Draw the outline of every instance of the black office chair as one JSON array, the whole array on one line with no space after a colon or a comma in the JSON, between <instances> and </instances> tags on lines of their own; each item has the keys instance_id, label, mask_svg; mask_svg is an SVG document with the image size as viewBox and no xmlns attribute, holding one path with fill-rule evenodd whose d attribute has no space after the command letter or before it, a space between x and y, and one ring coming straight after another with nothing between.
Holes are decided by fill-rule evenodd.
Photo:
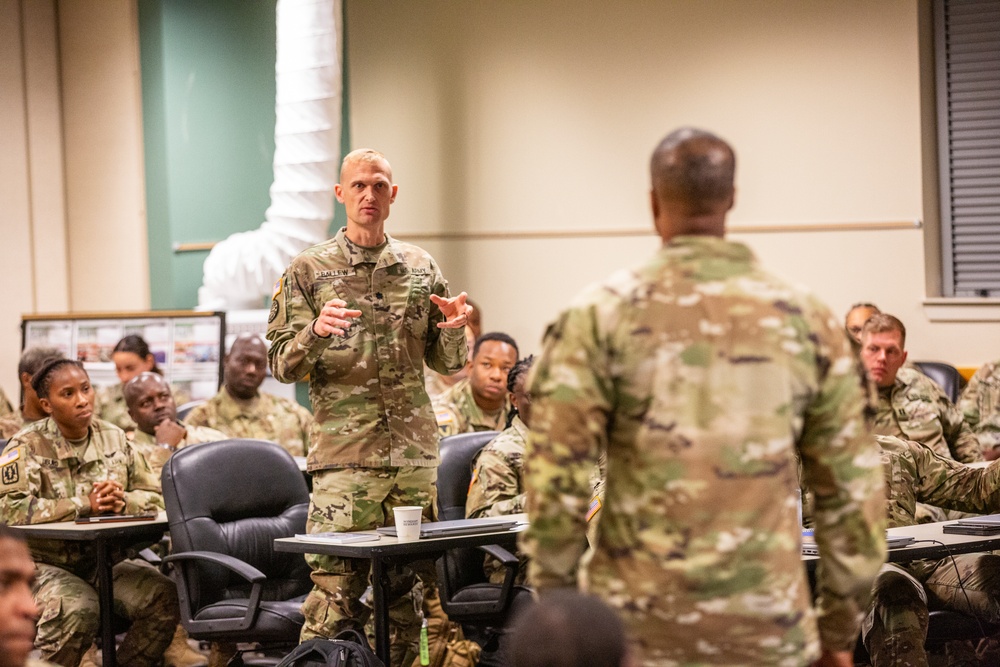
<instances>
[{"instance_id":1,"label":"black office chair","mask_svg":"<svg viewBox=\"0 0 1000 667\"><path fill-rule=\"evenodd\" d=\"M495 623L503 620L516 589L525 588L514 584L518 569L518 558L500 545L488 545L480 547L448 550L437 562L442 607L451 620L465 624ZM437 484L439 520L461 519L465 517L465 502L471 478L471 465L477 453L498 434L494 431L461 434L443 438L440 443L440 461ZM505 566L505 579L501 585L490 583L483 570L483 553L490 554Z\"/></svg>"},{"instance_id":2,"label":"black office chair","mask_svg":"<svg viewBox=\"0 0 1000 667\"><path fill-rule=\"evenodd\" d=\"M945 363L939 362L917 361L913 364L918 367L920 371L937 383L953 403L957 402L961 392L966 383L964 379L955 367Z\"/></svg>"},{"instance_id":3,"label":"black office chair","mask_svg":"<svg viewBox=\"0 0 1000 667\"><path fill-rule=\"evenodd\" d=\"M290 455L277 444L256 440L234 439L185 447L172 456L162 470L162 486L172 544L172 554L163 559L178 587L183 627L197 640L261 644L265 648L285 648L297 644L304 619L299 608L311 587L310 570L300 554L274 551L273 540L305 532L309 499L304 478Z\"/></svg>"},{"instance_id":4,"label":"black office chair","mask_svg":"<svg viewBox=\"0 0 1000 667\"><path fill-rule=\"evenodd\" d=\"M207 401L203 400L195 400L187 402L177 407L176 415L177 419L183 421L193 409L205 403Z\"/></svg>"}]
</instances>

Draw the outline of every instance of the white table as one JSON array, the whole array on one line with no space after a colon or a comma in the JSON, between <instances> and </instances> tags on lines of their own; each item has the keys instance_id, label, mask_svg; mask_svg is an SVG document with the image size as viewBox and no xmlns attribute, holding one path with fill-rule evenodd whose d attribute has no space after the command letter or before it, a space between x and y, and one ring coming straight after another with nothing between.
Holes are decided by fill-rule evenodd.
<instances>
[{"instance_id":1,"label":"white table","mask_svg":"<svg viewBox=\"0 0 1000 667\"><path fill-rule=\"evenodd\" d=\"M155 520L126 521L105 523L79 524L71 521L17 526L11 527L22 531L30 538L93 542L95 551L97 568L102 644L102 667L116 667L115 636L113 622L113 587L112 564L108 555L109 547L118 544L130 544L159 539L167 529L167 518L165 512L160 512Z\"/></svg>"},{"instance_id":2,"label":"white table","mask_svg":"<svg viewBox=\"0 0 1000 667\"><path fill-rule=\"evenodd\" d=\"M401 541L395 537L383 535L376 539L346 544L338 544L293 538L282 538L274 541L275 551L320 554L371 560L372 565L371 577L373 592L373 615L375 634L375 652L385 664L389 665L389 614L386 590L388 583L386 572L388 567L403 564L424 558L435 557L450 549L495 544L511 547L515 544L517 534L527 528L527 514L518 514L501 517L493 517L492 522L499 518L516 520L520 522L515 528L503 531L448 537L425 538L414 541ZM363 531L367 534L375 534L375 531Z\"/></svg>"}]
</instances>

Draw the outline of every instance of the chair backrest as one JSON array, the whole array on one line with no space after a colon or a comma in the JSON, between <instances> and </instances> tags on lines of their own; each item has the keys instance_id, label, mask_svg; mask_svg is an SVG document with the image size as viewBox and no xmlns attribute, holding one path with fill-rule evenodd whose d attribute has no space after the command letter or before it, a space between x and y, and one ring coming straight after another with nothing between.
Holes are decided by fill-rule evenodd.
<instances>
[{"instance_id":1,"label":"chair backrest","mask_svg":"<svg viewBox=\"0 0 1000 667\"><path fill-rule=\"evenodd\" d=\"M176 415L177 419L183 421L190 413L194 408L205 403L207 401L203 400L192 400L177 407Z\"/></svg>"},{"instance_id":2,"label":"chair backrest","mask_svg":"<svg viewBox=\"0 0 1000 667\"><path fill-rule=\"evenodd\" d=\"M277 444L260 440L233 439L188 446L172 455L162 469L161 478L173 552L210 551L230 555L257 568L267 577L263 600L287 599L306 593L310 589L309 568L300 554L277 552L273 547L274 539L305 532L309 498L305 480L293 458ZM227 598L246 597L249 586L242 578L217 565L199 564L197 590L188 592L196 608Z\"/></svg>"},{"instance_id":3,"label":"chair backrest","mask_svg":"<svg viewBox=\"0 0 1000 667\"><path fill-rule=\"evenodd\" d=\"M437 480L439 520L465 519L465 504L472 473L471 465L479 451L498 435L498 431L480 431L449 436L441 439Z\"/></svg>"},{"instance_id":4,"label":"chair backrest","mask_svg":"<svg viewBox=\"0 0 1000 667\"><path fill-rule=\"evenodd\" d=\"M920 369L919 370L939 385L953 403L957 402L964 383L964 379L955 367L945 363L939 362L917 361L913 363Z\"/></svg>"}]
</instances>

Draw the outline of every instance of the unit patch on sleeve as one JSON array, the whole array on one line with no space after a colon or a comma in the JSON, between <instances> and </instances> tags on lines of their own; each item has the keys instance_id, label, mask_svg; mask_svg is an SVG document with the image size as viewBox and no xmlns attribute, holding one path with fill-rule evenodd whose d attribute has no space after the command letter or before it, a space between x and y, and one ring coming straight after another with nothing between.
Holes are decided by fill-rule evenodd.
<instances>
[{"instance_id":1,"label":"unit patch on sleeve","mask_svg":"<svg viewBox=\"0 0 1000 667\"><path fill-rule=\"evenodd\" d=\"M5 494L12 491L27 489L27 479L24 473L23 467L24 459L21 447L17 447L5 453L0 459L0 494Z\"/></svg>"}]
</instances>

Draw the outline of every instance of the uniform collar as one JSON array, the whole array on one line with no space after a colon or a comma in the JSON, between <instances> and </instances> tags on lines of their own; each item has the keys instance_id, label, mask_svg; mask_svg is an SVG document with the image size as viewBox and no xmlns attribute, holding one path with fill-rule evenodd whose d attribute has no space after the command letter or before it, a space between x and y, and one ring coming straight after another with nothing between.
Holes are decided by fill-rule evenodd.
<instances>
[{"instance_id":1,"label":"uniform collar","mask_svg":"<svg viewBox=\"0 0 1000 667\"><path fill-rule=\"evenodd\" d=\"M367 263L366 252L359 246L348 239L346 235L346 228L341 228L333 238L351 267ZM397 243L385 232L386 245L382 250L375 267L377 269L403 262L398 252Z\"/></svg>"},{"instance_id":2,"label":"uniform collar","mask_svg":"<svg viewBox=\"0 0 1000 667\"><path fill-rule=\"evenodd\" d=\"M259 391L256 397L248 401L239 401L230 394L224 385L219 392L219 405L218 412L223 421L228 422L232 421L240 417L252 417L261 400L261 395Z\"/></svg>"},{"instance_id":3,"label":"uniform collar","mask_svg":"<svg viewBox=\"0 0 1000 667\"><path fill-rule=\"evenodd\" d=\"M727 240L726 238L706 235L681 235L673 238L664 245L664 249L678 250L685 249L695 250L701 254L708 253L716 256L729 258L735 260L750 261L754 259L753 253L745 244L735 241Z\"/></svg>"},{"instance_id":4,"label":"uniform collar","mask_svg":"<svg viewBox=\"0 0 1000 667\"><path fill-rule=\"evenodd\" d=\"M88 462L95 461L101 458L97 450L95 442L96 431L92 423L88 428L88 438L81 457L77 457L77 451L63 435L54 421L51 417L47 417L44 423L43 428L48 436L54 444L59 460L76 459L81 462Z\"/></svg>"}]
</instances>

